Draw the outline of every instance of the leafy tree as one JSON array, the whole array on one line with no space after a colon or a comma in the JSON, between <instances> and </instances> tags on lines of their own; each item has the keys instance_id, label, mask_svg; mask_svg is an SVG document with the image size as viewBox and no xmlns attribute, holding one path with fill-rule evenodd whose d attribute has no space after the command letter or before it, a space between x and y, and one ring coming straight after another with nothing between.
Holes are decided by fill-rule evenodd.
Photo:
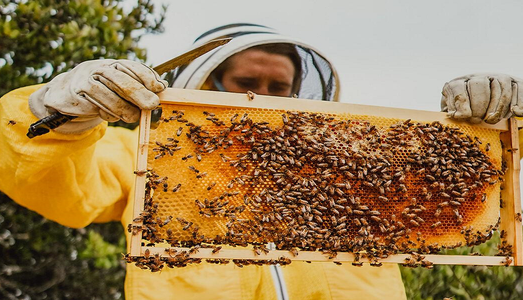
<instances>
[{"instance_id":1,"label":"leafy tree","mask_svg":"<svg viewBox=\"0 0 523 300\"><path fill-rule=\"evenodd\" d=\"M139 0L131 7L122 0L37 0L33 1L11 0L0 0L0 96L18 87L47 82L59 73L69 70L82 61L101 58L125 58L145 61L146 51L138 46L139 39L145 34L162 32L166 6L159 9L148 0ZM0 193L0 299L122 299L125 268L120 253L125 252L125 240L120 223L94 224L82 229L71 229L50 221L16 204L5 195Z\"/></svg>"},{"instance_id":2,"label":"leafy tree","mask_svg":"<svg viewBox=\"0 0 523 300\"><path fill-rule=\"evenodd\" d=\"M163 31L162 25L165 9L156 17L154 5L148 0L138 0L136 6L127 10L122 7L123 0L41 0L35 1L9 0L0 0L0 95L18 87L47 81L57 74L69 70L80 62L91 59L106 58L127 58L145 60L147 51L137 45L141 37L147 33L157 33Z\"/></svg>"},{"instance_id":3,"label":"leafy tree","mask_svg":"<svg viewBox=\"0 0 523 300\"><path fill-rule=\"evenodd\" d=\"M0 205L0 255L2 259L0 263L0 299L123 299L123 280L125 272L124 265L120 258L125 246L125 239L121 225L115 222L106 224L94 224L84 229L71 229L48 220L35 213L17 205L2 194Z\"/></svg>"},{"instance_id":4,"label":"leafy tree","mask_svg":"<svg viewBox=\"0 0 523 300\"><path fill-rule=\"evenodd\" d=\"M497 266L493 267L481 266L439 265L435 265L433 269L415 268L400 267L407 294L409 300L428 300L450 298L456 300L484 300L497 299L512 300L523 299L523 267L513 267ZM499 242L499 235L496 234L491 240L484 244L477 246L473 249L465 247L445 251L441 254L464 255L471 254L475 252L487 255L496 255Z\"/></svg>"}]
</instances>

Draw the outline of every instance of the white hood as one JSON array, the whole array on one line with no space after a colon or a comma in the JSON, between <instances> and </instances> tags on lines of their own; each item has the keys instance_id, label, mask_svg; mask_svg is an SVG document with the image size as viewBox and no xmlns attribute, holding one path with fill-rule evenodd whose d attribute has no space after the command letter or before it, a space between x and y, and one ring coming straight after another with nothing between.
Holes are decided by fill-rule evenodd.
<instances>
[{"instance_id":1,"label":"white hood","mask_svg":"<svg viewBox=\"0 0 523 300\"><path fill-rule=\"evenodd\" d=\"M250 47L266 44L280 43L295 44L302 59L302 83L298 95L299 98L328 100L329 101L337 101L339 90L339 81L338 76L334 68L327 59L316 50L303 42L280 35L272 29L267 27L251 24L231 24L214 29L205 33L196 40L194 47L198 46L211 40L220 38L233 37L230 42L207 53L198 58L185 67L175 71L175 79L171 86L176 88L199 89L213 70L224 61L231 56Z\"/></svg>"}]
</instances>

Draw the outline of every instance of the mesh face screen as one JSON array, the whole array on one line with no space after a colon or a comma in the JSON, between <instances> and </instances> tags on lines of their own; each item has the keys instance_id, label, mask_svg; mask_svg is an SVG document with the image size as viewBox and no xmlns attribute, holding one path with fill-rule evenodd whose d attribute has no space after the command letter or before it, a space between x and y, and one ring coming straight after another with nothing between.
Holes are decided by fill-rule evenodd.
<instances>
[{"instance_id":1,"label":"mesh face screen","mask_svg":"<svg viewBox=\"0 0 523 300\"><path fill-rule=\"evenodd\" d=\"M337 85L333 68L330 63L311 49L301 47L297 47L299 55L302 59L302 81L300 89L298 93L299 98L306 99L312 99L332 101L338 101L335 98L336 90L340 88Z\"/></svg>"},{"instance_id":2,"label":"mesh face screen","mask_svg":"<svg viewBox=\"0 0 523 300\"><path fill-rule=\"evenodd\" d=\"M164 113L161 125L150 133L144 226L144 238L154 243L165 242L175 245L190 247L202 243L225 244L241 246L274 242L277 249L344 251L357 253L374 251L378 255L406 252L415 247L430 252L431 247L469 245L487 240L499 220L500 192L502 169L500 131L463 125L458 128L445 125L362 115L295 112L266 109L214 107L162 104Z\"/></svg>"}]
</instances>

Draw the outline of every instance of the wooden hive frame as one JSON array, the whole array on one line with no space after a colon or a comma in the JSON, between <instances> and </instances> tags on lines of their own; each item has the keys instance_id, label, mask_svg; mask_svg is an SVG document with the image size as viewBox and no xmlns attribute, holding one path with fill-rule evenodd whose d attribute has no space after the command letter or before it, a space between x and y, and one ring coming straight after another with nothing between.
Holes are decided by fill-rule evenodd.
<instances>
[{"instance_id":1,"label":"wooden hive frame","mask_svg":"<svg viewBox=\"0 0 523 300\"><path fill-rule=\"evenodd\" d=\"M269 109L288 111L316 111L324 113L330 113L349 112L355 115L369 115L388 118L403 119L412 119L430 122L437 121L443 124L460 124L448 118L445 113L350 104L254 95L229 93L168 88L163 92L159 94L161 103L215 107L216 106ZM523 266L523 259L520 186L519 182L520 162L519 138L518 131L520 123L514 118L510 118L493 125L482 123L475 126L499 130L501 134L500 138L506 149L503 153L503 159L507 165L504 187L501 191L504 207L500 213L501 221L499 230L504 230L507 234L506 240L513 246L513 257L495 256L444 255L433 254L424 256L427 260L435 264L484 265L509 265ZM297 256L290 255L289 251L283 250L274 250L256 255L250 250L224 249L214 254L211 248L201 248L198 253L191 254L191 258L272 260L284 257L294 260L315 261L353 262L355 257L352 253L340 253L334 258L329 258L321 252L305 251L300 251ZM136 170L146 170L151 120L151 111L142 111L140 126L137 162ZM147 251L148 255L158 254L166 257L165 247L145 247L140 233L131 237L130 257L143 257ZM133 213L133 219L138 217L143 211L145 194L146 176L142 173L137 173L135 187L135 199ZM379 260L385 263L404 263L409 254L397 254ZM135 220L132 225L137 226L143 225L139 220ZM187 248L175 248L179 250L190 250ZM361 262L368 262L364 258Z\"/></svg>"}]
</instances>

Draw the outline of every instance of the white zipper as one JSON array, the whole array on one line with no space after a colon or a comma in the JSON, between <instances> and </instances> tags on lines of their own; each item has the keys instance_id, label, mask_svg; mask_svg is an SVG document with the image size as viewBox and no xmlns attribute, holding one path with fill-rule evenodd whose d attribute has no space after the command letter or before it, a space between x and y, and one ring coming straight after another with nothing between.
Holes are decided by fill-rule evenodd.
<instances>
[{"instance_id":1,"label":"white zipper","mask_svg":"<svg viewBox=\"0 0 523 300\"><path fill-rule=\"evenodd\" d=\"M279 264L275 265L269 265L274 284L276 293L278 300L289 300L289 299L285 282L283 275L283 273ZM269 250L275 250L275 246L274 243L268 243L267 246Z\"/></svg>"}]
</instances>

